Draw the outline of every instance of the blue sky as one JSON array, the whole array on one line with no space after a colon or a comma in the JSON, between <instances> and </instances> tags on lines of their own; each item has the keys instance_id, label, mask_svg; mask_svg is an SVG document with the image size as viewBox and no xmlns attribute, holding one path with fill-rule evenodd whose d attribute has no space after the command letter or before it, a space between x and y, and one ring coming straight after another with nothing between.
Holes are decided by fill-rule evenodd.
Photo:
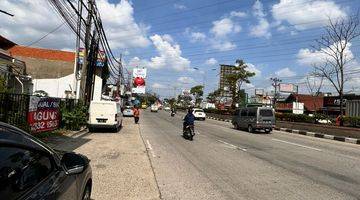
<instances>
[{"instance_id":1,"label":"blue sky","mask_svg":"<svg viewBox=\"0 0 360 200\"><path fill-rule=\"evenodd\" d=\"M300 89L305 92L304 77L311 69L311 63L317 62L319 54L311 50L311 45L315 44L314 40L320 36L327 21L328 17L335 19L351 16L359 10L360 0L211 0L159 0L155 1L137 0L128 1L124 0L96 0L110 44L116 55L122 54L126 67L130 69L136 66L149 68L149 75L147 81L147 87L165 97L174 95L174 86L179 93L182 88L189 88L197 84L202 84L205 76L206 93L217 88L218 80L219 64L234 64L236 59L243 59L249 66L249 70L257 73L250 84L244 86L251 95L256 87L271 90L269 78L275 76L283 78L283 82L300 83ZM3 23L0 27L0 33L20 44L27 44L45 34L61 23L61 19L50 8L47 3L28 0L13 1L9 0L0 1L0 6L14 13L19 17L9 20L0 15L0 19ZM74 50L74 38L68 28L65 26L34 45L41 47L69 50ZM359 38L350 45L349 53L353 58L359 59ZM347 89L359 92L360 79L353 76ZM324 89L331 91L331 87L327 85ZM12 34L22 32L27 30L26 34ZM358 65L355 60L354 67Z\"/></svg>"}]
</instances>

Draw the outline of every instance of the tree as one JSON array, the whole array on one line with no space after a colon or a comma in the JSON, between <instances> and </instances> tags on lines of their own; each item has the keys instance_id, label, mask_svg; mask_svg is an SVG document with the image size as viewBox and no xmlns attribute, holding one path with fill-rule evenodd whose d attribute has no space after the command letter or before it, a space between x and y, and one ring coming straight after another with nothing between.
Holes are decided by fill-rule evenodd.
<instances>
[{"instance_id":1,"label":"tree","mask_svg":"<svg viewBox=\"0 0 360 200\"><path fill-rule=\"evenodd\" d=\"M324 78L325 77L321 76L320 77L316 75L317 73L316 71L310 74L306 78L306 84L308 91L312 97L313 104L315 111L315 115L317 111L317 106L316 101L317 97L322 93L320 91L323 85L323 82Z\"/></svg>"},{"instance_id":2,"label":"tree","mask_svg":"<svg viewBox=\"0 0 360 200\"><path fill-rule=\"evenodd\" d=\"M320 64L313 66L316 71L316 75L321 76L328 80L337 92L340 98L340 116L343 117L343 100L345 83L349 80L344 71L351 67L349 65L353 59L353 57L349 49L352 41L353 41L360 36L359 21L359 15L354 16L350 16L346 18L335 20L329 19L329 25L325 29L325 33L320 39L316 40L316 45L312 46L314 50L323 54L324 56L324 62Z\"/></svg>"},{"instance_id":3,"label":"tree","mask_svg":"<svg viewBox=\"0 0 360 200\"><path fill-rule=\"evenodd\" d=\"M236 102L237 104L242 96L240 90L243 83L250 83L249 77L250 78L256 75L255 74L255 73L246 70L247 66L244 62L243 60L236 60L236 66L234 66L236 72L231 74L225 75L225 80L227 83L229 87L229 89L231 93L232 99L232 103L231 107L235 109Z\"/></svg>"},{"instance_id":4,"label":"tree","mask_svg":"<svg viewBox=\"0 0 360 200\"><path fill-rule=\"evenodd\" d=\"M7 92L8 90L6 84L7 86L6 82L6 79L4 77L0 76L0 92Z\"/></svg>"},{"instance_id":5,"label":"tree","mask_svg":"<svg viewBox=\"0 0 360 200\"><path fill-rule=\"evenodd\" d=\"M190 93L194 95L195 97L195 104L198 105L199 105L202 99L201 97L203 96L203 87L202 85L199 85L195 86L190 89Z\"/></svg>"},{"instance_id":6,"label":"tree","mask_svg":"<svg viewBox=\"0 0 360 200\"><path fill-rule=\"evenodd\" d=\"M214 91L209 93L207 97L206 97L208 101L212 103L216 102L217 98L219 97L221 93L221 89L218 89Z\"/></svg>"}]
</instances>

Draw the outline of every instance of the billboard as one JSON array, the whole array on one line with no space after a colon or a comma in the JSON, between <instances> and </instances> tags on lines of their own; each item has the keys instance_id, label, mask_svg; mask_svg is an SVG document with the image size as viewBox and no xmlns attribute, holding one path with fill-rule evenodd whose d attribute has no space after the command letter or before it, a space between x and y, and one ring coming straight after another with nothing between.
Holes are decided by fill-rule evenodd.
<instances>
[{"instance_id":1,"label":"billboard","mask_svg":"<svg viewBox=\"0 0 360 200\"><path fill-rule=\"evenodd\" d=\"M264 89L255 89L255 95L262 96L264 95Z\"/></svg>"},{"instance_id":2,"label":"billboard","mask_svg":"<svg viewBox=\"0 0 360 200\"><path fill-rule=\"evenodd\" d=\"M99 50L98 53L96 62L96 66L99 67L103 67L105 63L106 58L105 53L104 51Z\"/></svg>"},{"instance_id":3,"label":"billboard","mask_svg":"<svg viewBox=\"0 0 360 200\"><path fill-rule=\"evenodd\" d=\"M279 90L280 92L289 93L297 93L298 91L298 86L293 84L285 83L280 83L279 86Z\"/></svg>"},{"instance_id":4,"label":"billboard","mask_svg":"<svg viewBox=\"0 0 360 200\"><path fill-rule=\"evenodd\" d=\"M145 68L134 68L133 71L133 75L134 79L136 77L140 77L145 79L147 74L147 69Z\"/></svg>"},{"instance_id":5,"label":"billboard","mask_svg":"<svg viewBox=\"0 0 360 200\"><path fill-rule=\"evenodd\" d=\"M31 133L37 133L41 132L54 130L58 128L60 123L61 115L59 108L60 104L60 99L56 98L42 97L34 96L30 96L29 108L28 117L28 122L30 127Z\"/></svg>"},{"instance_id":6,"label":"billboard","mask_svg":"<svg viewBox=\"0 0 360 200\"><path fill-rule=\"evenodd\" d=\"M297 102L293 102L292 108L293 108L292 110L293 114L303 114L304 112L304 103Z\"/></svg>"},{"instance_id":7,"label":"billboard","mask_svg":"<svg viewBox=\"0 0 360 200\"><path fill-rule=\"evenodd\" d=\"M147 75L147 71L146 68L134 68L133 71L133 82L132 93L141 94L145 94L146 88L146 82L145 80Z\"/></svg>"}]
</instances>

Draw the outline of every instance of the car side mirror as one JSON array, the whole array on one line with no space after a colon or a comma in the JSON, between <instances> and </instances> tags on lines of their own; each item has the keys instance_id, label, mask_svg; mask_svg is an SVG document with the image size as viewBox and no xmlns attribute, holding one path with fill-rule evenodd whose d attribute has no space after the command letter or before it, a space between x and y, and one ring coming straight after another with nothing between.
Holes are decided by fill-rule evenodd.
<instances>
[{"instance_id":1,"label":"car side mirror","mask_svg":"<svg viewBox=\"0 0 360 200\"><path fill-rule=\"evenodd\" d=\"M62 165L64 166L66 170L66 174L71 175L82 173L85 169L88 164L88 159L85 157L81 155L71 152L64 154L61 160Z\"/></svg>"}]
</instances>

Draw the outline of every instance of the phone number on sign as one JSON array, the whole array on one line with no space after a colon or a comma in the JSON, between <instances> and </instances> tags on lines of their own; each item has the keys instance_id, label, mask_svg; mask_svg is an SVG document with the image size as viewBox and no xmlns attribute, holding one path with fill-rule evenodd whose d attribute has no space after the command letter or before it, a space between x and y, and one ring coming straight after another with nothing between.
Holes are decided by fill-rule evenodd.
<instances>
[{"instance_id":1,"label":"phone number on sign","mask_svg":"<svg viewBox=\"0 0 360 200\"><path fill-rule=\"evenodd\" d=\"M53 120L55 121L46 121L36 122L32 124L32 128L36 130L46 130L50 129L57 128L59 124L59 121L57 120Z\"/></svg>"}]
</instances>

